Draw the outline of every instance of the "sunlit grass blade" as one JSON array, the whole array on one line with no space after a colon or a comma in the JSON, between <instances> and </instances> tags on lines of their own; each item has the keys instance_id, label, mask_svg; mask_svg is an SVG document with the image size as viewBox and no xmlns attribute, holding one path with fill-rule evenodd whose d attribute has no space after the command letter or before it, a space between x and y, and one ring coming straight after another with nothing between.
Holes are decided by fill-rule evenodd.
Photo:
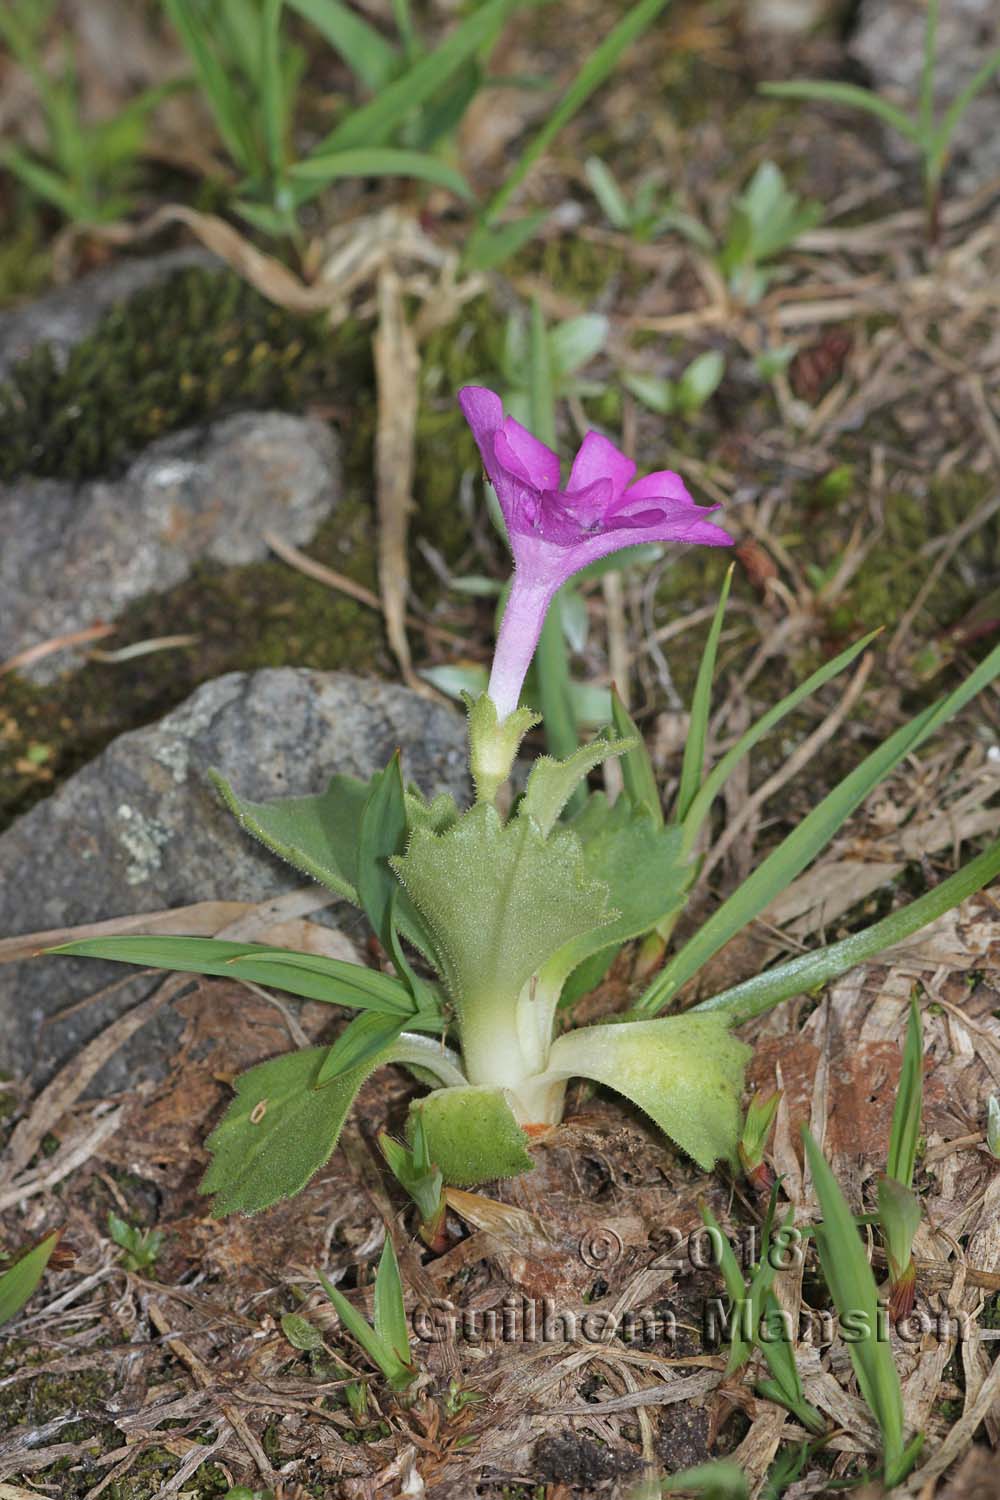
<instances>
[{"instance_id":1,"label":"sunlit grass blade","mask_svg":"<svg viewBox=\"0 0 1000 1500\"><path fill-rule=\"evenodd\" d=\"M733 564L727 570L700 663L692 700L689 727L685 745L680 782L673 820L684 823L702 781L713 685L718 646L733 574Z\"/></svg>"},{"instance_id":2,"label":"sunlit grass blade","mask_svg":"<svg viewBox=\"0 0 1000 1500\"><path fill-rule=\"evenodd\" d=\"M660 973L638 1002L637 1009L646 1014L656 1013L729 939L755 919L816 856L873 789L942 724L952 717L1000 672L1000 647L996 647L953 692L927 708L887 739L822 800L709 919ZM864 942L868 935L863 933L844 942Z\"/></svg>"},{"instance_id":3,"label":"sunlit grass blade","mask_svg":"<svg viewBox=\"0 0 1000 1500\"><path fill-rule=\"evenodd\" d=\"M287 0L288 4L312 24L339 54L364 85L374 93L383 87L395 73L400 61L397 50L357 13L339 0Z\"/></svg>"},{"instance_id":4,"label":"sunlit grass blade","mask_svg":"<svg viewBox=\"0 0 1000 1500\"><path fill-rule=\"evenodd\" d=\"M107 959L152 968L236 979L245 979L306 998L380 1012L387 1015L406 1016L411 1022L416 1012L412 998L400 981L359 965L314 954L307 954L262 945L231 942L210 938L148 937L137 936L84 939L47 950L49 954Z\"/></svg>"},{"instance_id":5,"label":"sunlit grass blade","mask_svg":"<svg viewBox=\"0 0 1000 1500\"><path fill-rule=\"evenodd\" d=\"M918 125L902 110L879 95L861 86L848 83L818 80L792 80L780 82L769 82L759 85L759 91L770 97L847 106L859 109L876 116L892 126L916 145L920 145L920 131Z\"/></svg>"},{"instance_id":6,"label":"sunlit grass blade","mask_svg":"<svg viewBox=\"0 0 1000 1500\"><path fill-rule=\"evenodd\" d=\"M736 1024L760 1014L796 994L807 993L908 938L980 890L1000 874L1000 840L955 873L922 896L873 925L837 943L797 957L699 1003L694 1009L728 1011Z\"/></svg>"},{"instance_id":7,"label":"sunlit grass blade","mask_svg":"<svg viewBox=\"0 0 1000 1500\"><path fill-rule=\"evenodd\" d=\"M382 177L393 176L421 180L443 188L466 200L473 198L470 187L460 172L438 157L424 152L388 147L374 147L320 152L292 165L288 173L290 179L299 184L315 185L317 190L328 182L347 177Z\"/></svg>"},{"instance_id":8,"label":"sunlit grass blade","mask_svg":"<svg viewBox=\"0 0 1000 1500\"><path fill-rule=\"evenodd\" d=\"M594 50L542 127L523 152L505 181L491 200L484 213L483 222L488 225L494 222L536 162L596 89L602 85L615 68L625 49L646 30L665 7L669 0L640 0Z\"/></svg>"},{"instance_id":9,"label":"sunlit grass blade","mask_svg":"<svg viewBox=\"0 0 1000 1500\"><path fill-rule=\"evenodd\" d=\"M848 667L881 632L881 627L868 634L815 671L795 689L757 720L710 770L692 802L684 819L684 850L692 849L698 831L714 800L735 768L750 750L802 702L816 692L830 680Z\"/></svg>"},{"instance_id":10,"label":"sunlit grass blade","mask_svg":"<svg viewBox=\"0 0 1000 1500\"><path fill-rule=\"evenodd\" d=\"M431 53L419 61L401 77L388 85L368 104L354 111L324 139L317 150L324 153L344 149L384 145L408 114L431 98L463 63L494 37L498 27L522 0L486 0Z\"/></svg>"},{"instance_id":11,"label":"sunlit grass blade","mask_svg":"<svg viewBox=\"0 0 1000 1500\"><path fill-rule=\"evenodd\" d=\"M17 1315L37 1288L63 1231L56 1230L22 1255L8 1268L0 1274L0 1326Z\"/></svg>"},{"instance_id":12,"label":"sunlit grass blade","mask_svg":"<svg viewBox=\"0 0 1000 1500\"><path fill-rule=\"evenodd\" d=\"M854 1336L845 1340L861 1393L878 1424L883 1442L884 1479L888 1488L898 1484L916 1461L920 1438L904 1450L904 1413L900 1383L890 1343L880 1335L878 1293L873 1272L865 1254L852 1213L829 1166L812 1135L803 1127L806 1155L824 1221L814 1230L821 1266L842 1327Z\"/></svg>"}]
</instances>

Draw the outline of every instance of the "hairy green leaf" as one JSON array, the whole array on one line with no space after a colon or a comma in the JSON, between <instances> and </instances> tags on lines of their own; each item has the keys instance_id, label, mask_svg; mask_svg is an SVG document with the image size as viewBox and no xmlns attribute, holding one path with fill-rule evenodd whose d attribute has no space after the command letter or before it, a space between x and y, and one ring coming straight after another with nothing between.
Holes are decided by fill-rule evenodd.
<instances>
[{"instance_id":1,"label":"hairy green leaf","mask_svg":"<svg viewBox=\"0 0 1000 1500\"><path fill-rule=\"evenodd\" d=\"M727 1024L714 1017L686 1014L658 1020L586 1027L558 1037L551 1048L548 1068L538 1084L576 1076L592 1079L624 1095L641 1109L701 1167L709 1171L719 1159L733 1160L741 1127L739 1104L745 1065L751 1049L731 1035Z\"/></svg>"},{"instance_id":2,"label":"hairy green leaf","mask_svg":"<svg viewBox=\"0 0 1000 1500\"><path fill-rule=\"evenodd\" d=\"M407 1131L412 1142L417 1115L422 1121L430 1157L448 1185L467 1187L532 1170L534 1164L527 1150L527 1138L514 1117L503 1089L468 1085L437 1090L411 1105Z\"/></svg>"}]
</instances>

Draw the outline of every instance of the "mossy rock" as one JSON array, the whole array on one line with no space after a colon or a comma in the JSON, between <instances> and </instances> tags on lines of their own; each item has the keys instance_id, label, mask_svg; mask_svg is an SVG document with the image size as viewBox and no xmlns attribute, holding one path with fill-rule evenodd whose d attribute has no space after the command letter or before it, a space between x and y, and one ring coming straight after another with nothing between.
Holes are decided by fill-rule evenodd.
<instances>
[{"instance_id":1,"label":"mossy rock","mask_svg":"<svg viewBox=\"0 0 1000 1500\"><path fill-rule=\"evenodd\" d=\"M115 473L140 449L168 433L240 409L299 410L340 390L371 386L371 360L366 333L350 320L332 332L322 316L300 317L275 306L233 274L188 267L135 294L105 316L95 331L61 358L49 344L40 345L16 365L0 392L0 480L29 474L79 480Z\"/></svg>"}]
</instances>

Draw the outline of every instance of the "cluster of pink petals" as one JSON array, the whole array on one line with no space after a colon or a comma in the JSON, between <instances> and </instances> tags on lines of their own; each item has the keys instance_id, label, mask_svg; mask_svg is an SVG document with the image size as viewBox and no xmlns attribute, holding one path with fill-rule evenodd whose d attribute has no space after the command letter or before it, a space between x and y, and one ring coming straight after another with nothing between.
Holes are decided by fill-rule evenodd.
<instances>
[{"instance_id":1,"label":"cluster of pink petals","mask_svg":"<svg viewBox=\"0 0 1000 1500\"><path fill-rule=\"evenodd\" d=\"M637 466L600 433L588 432L575 458L566 489L561 488L559 457L512 417L504 417L501 399L488 388L466 387L459 394L460 405L477 441L488 478L496 492L504 516L515 561L514 578L498 641L488 690L501 720L514 710L553 595L569 577L587 565L625 547L654 542L729 545L733 538L704 517L717 507L698 507L677 474L661 470L633 483Z\"/></svg>"}]
</instances>

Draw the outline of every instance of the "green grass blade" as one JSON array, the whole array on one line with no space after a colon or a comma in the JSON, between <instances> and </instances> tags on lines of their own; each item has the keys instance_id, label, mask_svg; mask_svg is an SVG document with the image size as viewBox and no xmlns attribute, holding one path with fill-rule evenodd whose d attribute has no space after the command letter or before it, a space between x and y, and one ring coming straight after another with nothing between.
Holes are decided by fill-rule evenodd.
<instances>
[{"instance_id":1,"label":"green grass blade","mask_svg":"<svg viewBox=\"0 0 1000 1500\"><path fill-rule=\"evenodd\" d=\"M429 55L418 62L400 78L389 84L368 104L352 112L320 145L319 152L384 145L406 116L437 93L457 69L493 37L497 28L522 0L486 0Z\"/></svg>"},{"instance_id":2,"label":"green grass blade","mask_svg":"<svg viewBox=\"0 0 1000 1500\"><path fill-rule=\"evenodd\" d=\"M880 633L880 629L871 632L820 668L752 725L710 771L692 803L684 820L684 848L687 853L692 848L698 831L714 800L737 765L749 751L803 701L848 667L856 658Z\"/></svg>"},{"instance_id":3,"label":"green grass blade","mask_svg":"<svg viewBox=\"0 0 1000 1500\"><path fill-rule=\"evenodd\" d=\"M683 823L687 817L702 781L713 682L719 641L735 565L730 564L725 576L719 599L702 655L692 700L689 730L686 740L674 820Z\"/></svg>"},{"instance_id":4,"label":"green grass blade","mask_svg":"<svg viewBox=\"0 0 1000 1500\"><path fill-rule=\"evenodd\" d=\"M742 1309L747 1297L747 1290L743 1274L729 1240L708 1205L700 1201L698 1206L703 1222L713 1235L718 1256L718 1264L731 1302L734 1323L726 1372L728 1376L741 1368L749 1361L753 1347L742 1335Z\"/></svg>"},{"instance_id":5,"label":"green grass blade","mask_svg":"<svg viewBox=\"0 0 1000 1500\"><path fill-rule=\"evenodd\" d=\"M635 739L637 745L620 758L625 793L633 807L641 807L647 810L658 827L662 827L664 822L659 790L649 753L642 735L627 709L616 688L612 687L612 724L619 739Z\"/></svg>"},{"instance_id":6,"label":"green grass blade","mask_svg":"<svg viewBox=\"0 0 1000 1500\"><path fill-rule=\"evenodd\" d=\"M813 103L827 103L855 108L876 116L893 127L914 144L920 145L920 131L918 125L902 110L872 91L854 84L818 80L797 80L782 82L770 82L759 85L759 91L767 96Z\"/></svg>"},{"instance_id":7,"label":"green grass blade","mask_svg":"<svg viewBox=\"0 0 1000 1500\"><path fill-rule=\"evenodd\" d=\"M33 194L56 207L70 220L77 220L86 218L86 203L80 198L73 185L49 168L31 158L19 149L10 145L2 145L0 149L0 163L19 179Z\"/></svg>"},{"instance_id":8,"label":"green grass blade","mask_svg":"<svg viewBox=\"0 0 1000 1500\"><path fill-rule=\"evenodd\" d=\"M915 997L911 997L908 1027L901 1072L893 1114L886 1171L888 1175L907 1187L912 1187L913 1175L920 1132L923 1089L923 1048L920 1012Z\"/></svg>"},{"instance_id":9,"label":"green grass blade","mask_svg":"<svg viewBox=\"0 0 1000 1500\"><path fill-rule=\"evenodd\" d=\"M138 936L87 939L46 950L48 954L91 957L135 964L145 967L235 979L245 979L307 998L376 1011L388 1015L412 1017L414 1008L411 997L397 980L361 966L322 956L275 948L265 944L229 942L211 938Z\"/></svg>"},{"instance_id":10,"label":"green grass blade","mask_svg":"<svg viewBox=\"0 0 1000 1500\"><path fill-rule=\"evenodd\" d=\"M535 163L596 89L602 85L615 68L624 51L652 24L669 0L640 0L594 50L540 130L522 153L520 158L485 210L483 222L489 226L496 220Z\"/></svg>"},{"instance_id":11,"label":"green grass blade","mask_svg":"<svg viewBox=\"0 0 1000 1500\"><path fill-rule=\"evenodd\" d=\"M932 180L936 180L942 172L949 148L952 135L967 108L1000 68L1000 48L998 48L988 58L966 86L960 92L945 112L939 125L934 133L930 143L927 167Z\"/></svg>"},{"instance_id":12,"label":"green grass blade","mask_svg":"<svg viewBox=\"0 0 1000 1500\"><path fill-rule=\"evenodd\" d=\"M22 1255L0 1275L0 1326L17 1315L39 1285L48 1263L62 1232L58 1230L50 1234Z\"/></svg>"},{"instance_id":13,"label":"green grass blade","mask_svg":"<svg viewBox=\"0 0 1000 1500\"><path fill-rule=\"evenodd\" d=\"M797 957L714 996L696 1006L695 1010L721 1010L731 1013L735 1025L760 1014L794 995L810 992L909 937L956 906L1000 875L1000 840L953 875L911 903L873 925L837 943Z\"/></svg>"},{"instance_id":14,"label":"green grass blade","mask_svg":"<svg viewBox=\"0 0 1000 1500\"><path fill-rule=\"evenodd\" d=\"M822 1269L843 1329L850 1329L855 1336L846 1342L860 1391L878 1423L882 1437L886 1476L895 1471L903 1454L904 1415L901 1388L890 1344L879 1336L878 1292L875 1279L862 1245L852 1213L829 1166L812 1135L803 1127L806 1154L824 1221L814 1231Z\"/></svg>"},{"instance_id":15,"label":"green grass blade","mask_svg":"<svg viewBox=\"0 0 1000 1500\"><path fill-rule=\"evenodd\" d=\"M927 0L927 10L924 35L922 64L920 84L918 117L920 130L925 142L930 141L934 123L934 84L936 64L937 37L939 14L939 0Z\"/></svg>"},{"instance_id":16,"label":"green grass blade","mask_svg":"<svg viewBox=\"0 0 1000 1500\"><path fill-rule=\"evenodd\" d=\"M338 0L287 0L288 4L315 27L340 56L365 87L374 93L385 87L399 66L399 55L394 47L355 12Z\"/></svg>"},{"instance_id":17,"label":"green grass blade","mask_svg":"<svg viewBox=\"0 0 1000 1500\"><path fill-rule=\"evenodd\" d=\"M400 1271L391 1237L387 1233L376 1276L374 1291L374 1324L376 1332L382 1341L394 1354L402 1366L410 1367L412 1359Z\"/></svg>"},{"instance_id":18,"label":"green grass blade","mask_svg":"<svg viewBox=\"0 0 1000 1500\"><path fill-rule=\"evenodd\" d=\"M377 1368L390 1380L395 1372L396 1364L391 1352L362 1315L332 1283L321 1273L317 1273L320 1281L343 1326L354 1339Z\"/></svg>"},{"instance_id":19,"label":"green grass blade","mask_svg":"<svg viewBox=\"0 0 1000 1500\"><path fill-rule=\"evenodd\" d=\"M259 74L265 139L271 171L275 180L280 180L284 169L285 121L285 90L281 59L281 20L284 0L265 0L264 11L260 26L260 55Z\"/></svg>"},{"instance_id":20,"label":"green grass blade","mask_svg":"<svg viewBox=\"0 0 1000 1500\"><path fill-rule=\"evenodd\" d=\"M474 196L462 173L438 157L424 152L388 147L374 147L348 150L319 152L294 165L287 175L296 183L315 184L317 191L328 182L345 177L381 177L394 176L422 180L443 188L468 201Z\"/></svg>"},{"instance_id":21,"label":"green grass blade","mask_svg":"<svg viewBox=\"0 0 1000 1500\"><path fill-rule=\"evenodd\" d=\"M366 1064L385 1050L387 1046L396 1041L411 1019L405 1016L388 1016L363 1010L359 1015L355 1016L329 1049L318 1070L313 1087L321 1088L350 1069Z\"/></svg>"},{"instance_id":22,"label":"green grass blade","mask_svg":"<svg viewBox=\"0 0 1000 1500\"><path fill-rule=\"evenodd\" d=\"M163 4L172 23L192 61L221 138L235 163L248 175L253 175L260 167L252 140L246 128L244 106L223 65L219 60L196 7L187 0L163 0Z\"/></svg>"},{"instance_id":23,"label":"green grass blade","mask_svg":"<svg viewBox=\"0 0 1000 1500\"><path fill-rule=\"evenodd\" d=\"M893 734L827 795L763 862L725 903L718 909L662 971L638 1002L637 1009L644 1014L654 1014L733 936L750 922L807 866L870 792L933 732L956 713L1000 672L1000 646L996 647L952 693L927 708ZM861 934L844 942L862 942L869 934Z\"/></svg>"}]
</instances>

